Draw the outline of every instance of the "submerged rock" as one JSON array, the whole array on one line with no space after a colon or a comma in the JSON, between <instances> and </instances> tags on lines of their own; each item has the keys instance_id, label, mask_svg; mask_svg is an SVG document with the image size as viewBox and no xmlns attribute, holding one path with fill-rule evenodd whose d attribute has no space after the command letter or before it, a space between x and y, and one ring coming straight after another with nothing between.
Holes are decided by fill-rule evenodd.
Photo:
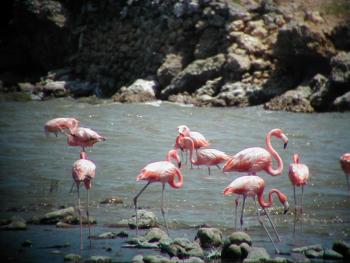
<instances>
[{"instance_id":1,"label":"submerged rock","mask_svg":"<svg viewBox=\"0 0 350 263\"><path fill-rule=\"evenodd\" d=\"M123 204L123 199L120 197L109 197L100 202L100 204Z\"/></svg>"},{"instance_id":2,"label":"submerged rock","mask_svg":"<svg viewBox=\"0 0 350 263\"><path fill-rule=\"evenodd\" d=\"M243 262L258 262L265 261L269 259L270 259L270 255L268 253L265 248L259 247L252 247L247 257Z\"/></svg>"},{"instance_id":3,"label":"submerged rock","mask_svg":"<svg viewBox=\"0 0 350 263\"><path fill-rule=\"evenodd\" d=\"M181 259L192 256L195 257L203 258L204 257L204 253L202 249L199 245L198 243L189 241L188 239L184 238L177 238L172 241L168 242L161 242L160 245L161 250L168 253L171 256L175 256L180 258Z\"/></svg>"},{"instance_id":4,"label":"submerged rock","mask_svg":"<svg viewBox=\"0 0 350 263\"><path fill-rule=\"evenodd\" d=\"M25 230L27 229L27 225L25 220L23 218L16 216L15 216L10 219L10 223L9 223L5 225L0 226L0 229L5 230Z\"/></svg>"},{"instance_id":5,"label":"submerged rock","mask_svg":"<svg viewBox=\"0 0 350 263\"><path fill-rule=\"evenodd\" d=\"M81 256L80 255L71 253L72 254L68 254L64 256L64 261L73 262L80 262L81 258Z\"/></svg>"},{"instance_id":6,"label":"submerged rock","mask_svg":"<svg viewBox=\"0 0 350 263\"><path fill-rule=\"evenodd\" d=\"M90 258L85 261L85 263L110 263L112 262L112 258L107 256L91 256Z\"/></svg>"},{"instance_id":7,"label":"submerged rock","mask_svg":"<svg viewBox=\"0 0 350 263\"><path fill-rule=\"evenodd\" d=\"M314 250L320 252L318 251L323 251L323 248L321 244L316 244L314 245L306 246L295 248L292 249L292 252L299 253L304 253L308 250Z\"/></svg>"},{"instance_id":8,"label":"submerged rock","mask_svg":"<svg viewBox=\"0 0 350 263\"><path fill-rule=\"evenodd\" d=\"M155 227L158 225L158 219L153 212L148 211L144 210L138 210L138 226L140 229L145 228L145 229ZM128 219L124 219L120 221L116 224L116 226L123 227L129 227L133 229L136 228L136 217L134 214L132 217Z\"/></svg>"},{"instance_id":9,"label":"submerged rock","mask_svg":"<svg viewBox=\"0 0 350 263\"><path fill-rule=\"evenodd\" d=\"M228 242L231 244L241 245L242 243L246 243L251 246L252 244L252 240L250 236L247 233L238 231L237 232L233 232L228 238Z\"/></svg>"},{"instance_id":10,"label":"submerged rock","mask_svg":"<svg viewBox=\"0 0 350 263\"><path fill-rule=\"evenodd\" d=\"M131 247L144 248L157 248L159 247L161 242L170 242L170 240L167 234L162 230L158 228L152 228L144 235L146 236L140 236L130 239L125 243L128 243Z\"/></svg>"},{"instance_id":11,"label":"submerged rock","mask_svg":"<svg viewBox=\"0 0 350 263\"><path fill-rule=\"evenodd\" d=\"M346 242L341 240L338 240L333 242L333 247L332 245L333 250L341 254L346 259L350 259L350 244Z\"/></svg>"},{"instance_id":12,"label":"submerged rock","mask_svg":"<svg viewBox=\"0 0 350 263\"><path fill-rule=\"evenodd\" d=\"M203 227L198 230L197 234L195 239L199 239L201 247L205 248L212 247L217 247L221 245L222 243L222 233L219 229L215 228Z\"/></svg>"},{"instance_id":13,"label":"submerged rock","mask_svg":"<svg viewBox=\"0 0 350 263\"><path fill-rule=\"evenodd\" d=\"M68 216L74 216L75 212L75 211L74 207L69 207L67 208L58 210L51 212L50 212L39 218L40 223L43 224L55 224L61 220Z\"/></svg>"},{"instance_id":14,"label":"submerged rock","mask_svg":"<svg viewBox=\"0 0 350 263\"><path fill-rule=\"evenodd\" d=\"M332 249L326 249L324 252L323 258L326 260L337 260L342 259L344 258L342 254L339 253Z\"/></svg>"}]
</instances>

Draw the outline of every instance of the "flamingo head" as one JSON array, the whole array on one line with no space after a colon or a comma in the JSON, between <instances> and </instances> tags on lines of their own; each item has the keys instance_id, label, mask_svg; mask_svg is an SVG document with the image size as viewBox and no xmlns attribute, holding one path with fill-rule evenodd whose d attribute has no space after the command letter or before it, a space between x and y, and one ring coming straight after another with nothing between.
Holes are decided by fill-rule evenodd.
<instances>
[{"instance_id":1,"label":"flamingo head","mask_svg":"<svg viewBox=\"0 0 350 263\"><path fill-rule=\"evenodd\" d=\"M300 158L298 154L294 154L293 156L293 160L295 164L298 164L300 162Z\"/></svg>"},{"instance_id":2,"label":"flamingo head","mask_svg":"<svg viewBox=\"0 0 350 263\"><path fill-rule=\"evenodd\" d=\"M171 161L171 159L174 159L177 163L178 167L181 168L181 161L179 156L176 150L174 149L172 150L170 150L167 154L166 159L167 161Z\"/></svg>"},{"instance_id":3,"label":"flamingo head","mask_svg":"<svg viewBox=\"0 0 350 263\"><path fill-rule=\"evenodd\" d=\"M286 214L288 212L289 208L288 197L286 195L279 191L278 196L279 200L284 207L284 214Z\"/></svg>"},{"instance_id":4,"label":"flamingo head","mask_svg":"<svg viewBox=\"0 0 350 263\"><path fill-rule=\"evenodd\" d=\"M229 186L224 189L223 194L225 196L230 195L234 193L234 188L233 188Z\"/></svg>"},{"instance_id":5,"label":"flamingo head","mask_svg":"<svg viewBox=\"0 0 350 263\"><path fill-rule=\"evenodd\" d=\"M273 131L272 129L271 135L272 135L280 139L284 142L284 150L287 146L288 142L288 138L283 131L284 130L278 129L274 129Z\"/></svg>"},{"instance_id":6,"label":"flamingo head","mask_svg":"<svg viewBox=\"0 0 350 263\"><path fill-rule=\"evenodd\" d=\"M176 128L178 128L178 132L183 135L186 136L189 134L190 130L186 125L181 125Z\"/></svg>"}]
</instances>

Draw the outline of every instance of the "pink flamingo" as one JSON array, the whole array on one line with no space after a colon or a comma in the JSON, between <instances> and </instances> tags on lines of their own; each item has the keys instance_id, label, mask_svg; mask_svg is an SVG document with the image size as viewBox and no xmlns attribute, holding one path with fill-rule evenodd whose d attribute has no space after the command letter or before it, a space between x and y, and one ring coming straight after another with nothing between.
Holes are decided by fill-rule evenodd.
<instances>
[{"instance_id":1,"label":"pink flamingo","mask_svg":"<svg viewBox=\"0 0 350 263\"><path fill-rule=\"evenodd\" d=\"M160 161L151 163L142 168L139 175L137 176L136 181L144 180L148 182L133 199L135 208L136 218L136 233L138 236L138 221L137 204L137 200L142 193L151 183L158 182L162 183L161 207L161 211L162 215L168 234L169 234L168 227L165 217L164 213L164 209L163 205L164 197L165 184L168 183L171 187L176 188L181 188L183 184L183 176L180 170L181 162L176 150L170 150L167 155L166 161ZM177 161L179 168L178 168L171 162L171 158ZM175 177L179 180L175 183Z\"/></svg>"},{"instance_id":2,"label":"pink flamingo","mask_svg":"<svg viewBox=\"0 0 350 263\"><path fill-rule=\"evenodd\" d=\"M309 171L308 167L304 164L300 163L300 159L298 154L293 154L293 159L294 163L290 164L289 169L289 171L288 175L291 182L293 184L294 198L295 210L297 205L296 198L296 192L295 187L297 186L301 186L302 193L301 198L301 213L303 210L303 203L304 185L306 185L309 178Z\"/></svg>"},{"instance_id":3,"label":"pink flamingo","mask_svg":"<svg viewBox=\"0 0 350 263\"><path fill-rule=\"evenodd\" d=\"M96 171L96 167L94 163L91 161L87 159L87 155L85 152L81 152L80 155L80 159L75 162L74 163L72 169L72 176L75 183L77 187L78 201L78 209L80 225L80 248L82 251L83 247L82 230L82 222L80 206L80 183L84 182L84 185L87 190L87 218L89 230L89 239L91 235L90 223L89 212L89 190L91 189L92 185L91 181L95 178ZM91 246L91 238L90 240L90 248Z\"/></svg>"},{"instance_id":4,"label":"pink flamingo","mask_svg":"<svg viewBox=\"0 0 350 263\"><path fill-rule=\"evenodd\" d=\"M252 175L256 175L256 173L263 170L269 174L273 176L280 175L283 169L283 164L282 160L277 152L272 148L271 141L271 137L273 136L280 139L284 142L284 148L286 148L288 142L288 138L281 129L273 129L267 134L266 139L266 149L259 147L254 147L245 149L239 152L229 159L225 164L222 171L227 172L231 171L246 172ZM273 169L272 164L272 157L276 159L278 165L277 169Z\"/></svg>"},{"instance_id":5,"label":"pink flamingo","mask_svg":"<svg viewBox=\"0 0 350 263\"><path fill-rule=\"evenodd\" d=\"M104 137L100 135L96 132L88 128L81 127L77 127L79 128L73 129L71 134L67 134L67 141L68 145L73 146L78 146L82 147L82 151L84 152L85 151L85 147L92 147L96 142L105 141L105 137Z\"/></svg>"},{"instance_id":6,"label":"pink flamingo","mask_svg":"<svg viewBox=\"0 0 350 263\"><path fill-rule=\"evenodd\" d=\"M350 175L350 153L344 153L340 158L340 163L343 170L345 174L347 182L348 188L349 193L350 191L350 183L349 179Z\"/></svg>"},{"instance_id":7,"label":"pink flamingo","mask_svg":"<svg viewBox=\"0 0 350 263\"><path fill-rule=\"evenodd\" d=\"M221 170L219 164L225 162L229 159L229 156L223 152L215 149L199 149L196 153L196 160L193 158L194 142L190 137L185 137L184 136L183 141L184 148L189 149L190 153L190 160L193 165L206 165L208 168L208 172L210 176L210 166L216 166Z\"/></svg>"},{"instance_id":8,"label":"pink flamingo","mask_svg":"<svg viewBox=\"0 0 350 263\"><path fill-rule=\"evenodd\" d=\"M261 177L257 176L243 176L235 179L229 186L224 189L224 196L235 194L239 195L236 200L235 215L235 228L237 228L237 210L238 200L240 196L243 196L243 200L241 216L241 230L243 225L243 217L245 200L247 196L253 197L255 202L255 206L257 211L258 220L260 224L264 229L272 243L275 249L276 253L280 253L279 252L271 236L263 222L260 217L260 212L257 206L255 198L257 195L258 201L263 211L264 211L268 218L279 241L280 240L275 227L266 209L272 206L273 202L272 194L275 193L284 207L284 214L288 211L289 205L287 200L287 196L277 189L271 189L269 192L269 200L266 202L263 195L264 194L265 182Z\"/></svg>"},{"instance_id":9,"label":"pink flamingo","mask_svg":"<svg viewBox=\"0 0 350 263\"><path fill-rule=\"evenodd\" d=\"M54 133L56 136L57 137L58 132L63 132L61 133L68 134L64 131L67 129L71 131L79 127L79 122L77 119L73 118L56 118L48 121L44 126L44 130L47 138L50 132Z\"/></svg>"}]
</instances>

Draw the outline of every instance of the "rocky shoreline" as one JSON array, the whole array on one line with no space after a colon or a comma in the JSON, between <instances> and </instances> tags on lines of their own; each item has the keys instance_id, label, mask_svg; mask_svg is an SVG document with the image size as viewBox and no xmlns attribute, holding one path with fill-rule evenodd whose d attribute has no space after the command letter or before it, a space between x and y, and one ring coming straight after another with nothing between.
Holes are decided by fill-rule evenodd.
<instances>
[{"instance_id":1,"label":"rocky shoreline","mask_svg":"<svg viewBox=\"0 0 350 263\"><path fill-rule=\"evenodd\" d=\"M129 103L142 102L158 99L201 106L226 107L243 107L263 104L266 109L305 112L350 111L350 42L349 3L345 1L328 1L310 6L300 0L292 3L275 0L245 0L237 1L225 0L137 1L76 1L52 0L46 1L16 0L12 7L13 17L9 17L0 51L0 89L2 100L42 100L54 97L72 96L76 98L85 96L112 97L114 101ZM338 7L338 13L326 12Z\"/></svg>"},{"instance_id":2,"label":"rocky shoreline","mask_svg":"<svg viewBox=\"0 0 350 263\"><path fill-rule=\"evenodd\" d=\"M126 248L140 250L140 254L133 257L129 262L141 263L166 262L185 262L189 263L212 262L243 262L247 263L260 262L282 263L293 262L310 262L314 260L331 260L335 262L346 262L350 257L350 244L340 240L334 240L332 247L326 248L319 244L297 247L287 251L282 251L278 254L270 255L265 248L254 246L254 241L246 232L234 232L226 236L220 229L205 225L197 228L194 240L181 237L169 237L167 233L160 229L158 218L151 211L139 210L139 228L146 230L143 235L134 237L135 217L121 220L113 229L120 229L116 232L110 231L97 234L90 237L94 243L100 240L112 240L121 239L121 249ZM49 212L40 216L35 216L26 222L23 218L16 216L9 219L1 219L0 231L25 231L38 225L54 225L58 228L74 229L79 223L75 209L70 207ZM105 251L100 255L86 257L82 256L77 249L76 253L63 253L72 246L68 242L60 244L48 244L44 248L49 249L49 254L61 255L62 260L69 262L115 262L112 256L106 256L105 252L111 252L116 249L114 244L104 246L100 252ZM21 250L30 249L37 244L33 243L29 234L21 244ZM91 218L90 224L98 224L95 220ZM82 223L87 224L85 217ZM153 252L150 254L146 252L148 250ZM15 260L15 254L12 259Z\"/></svg>"}]
</instances>

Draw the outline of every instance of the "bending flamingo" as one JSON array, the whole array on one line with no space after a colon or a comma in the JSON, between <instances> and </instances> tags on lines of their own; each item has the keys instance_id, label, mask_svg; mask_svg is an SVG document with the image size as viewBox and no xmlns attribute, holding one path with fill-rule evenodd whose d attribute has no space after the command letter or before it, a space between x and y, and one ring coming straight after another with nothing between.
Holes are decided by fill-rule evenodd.
<instances>
[{"instance_id":1,"label":"bending flamingo","mask_svg":"<svg viewBox=\"0 0 350 263\"><path fill-rule=\"evenodd\" d=\"M343 170L345 174L347 182L348 188L349 193L350 191L350 179L349 181L350 173L350 153L344 153L340 158L340 163Z\"/></svg>"},{"instance_id":2,"label":"bending flamingo","mask_svg":"<svg viewBox=\"0 0 350 263\"><path fill-rule=\"evenodd\" d=\"M272 148L271 141L271 137L273 136L280 139L284 142L284 148L286 148L288 142L288 138L281 129L273 129L267 134L266 139L266 149L259 147L254 147L245 149L239 152L229 159L225 164L223 168L224 172L234 171L241 172L246 172L249 174L254 175L258 172L262 170L273 176L280 175L283 169L283 164L282 160L277 152ZM276 158L278 166L275 170L272 166L272 158Z\"/></svg>"},{"instance_id":3,"label":"bending flamingo","mask_svg":"<svg viewBox=\"0 0 350 263\"><path fill-rule=\"evenodd\" d=\"M243 196L243 201L241 215L241 230L243 225L243 217L245 201L246 197L250 196L254 198L259 222L266 232L273 245L277 254L279 252L271 236L263 222L260 217L260 212L256 204L255 196L258 196L258 201L262 209L266 214L269 220L278 239L280 240L275 227L266 209L272 206L273 202L272 194L275 193L281 203L284 207L284 213L288 212L289 206L287 199L287 196L277 189L271 189L269 192L269 200L266 202L263 195L264 194L265 182L261 177L257 176L243 176L235 179L229 186L224 189L224 196L235 194L239 195L239 196L236 200L235 215L235 226L237 229L237 208L238 202L239 197Z\"/></svg>"},{"instance_id":4,"label":"bending flamingo","mask_svg":"<svg viewBox=\"0 0 350 263\"><path fill-rule=\"evenodd\" d=\"M138 221L137 204L137 200L142 193L151 183L158 182L162 183L161 207L161 211L162 215L166 228L168 234L169 234L168 227L165 217L164 212L164 204L163 206L165 185L167 182L171 187L176 188L181 188L183 184L183 176L179 168L176 167L171 161L172 158L177 162L179 167L181 166L180 158L175 150L170 150L167 155L166 161L160 161L151 163L147 165L141 170L139 175L137 176L136 181L144 180L148 182L133 199L135 208L136 220L136 233L138 236ZM175 178L178 178L176 183Z\"/></svg>"},{"instance_id":5,"label":"bending flamingo","mask_svg":"<svg viewBox=\"0 0 350 263\"><path fill-rule=\"evenodd\" d=\"M199 149L196 153L196 159L193 158L194 142L190 137L185 137L184 136L183 141L184 148L189 149L190 153L190 160L193 165L206 165L208 168L208 172L210 176L210 166L216 166L220 169L221 169L219 165L221 163L226 162L229 158L229 156L223 152L215 149Z\"/></svg>"},{"instance_id":6,"label":"bending flamingo","mask_svg":"<svg viewBox=\"0 0 350 263\"><path fill-rule=\"evenodd\" d=\"M82 147L82 151L84 152L85 151L85 147L92 147L96 142L105 141L105 137L104 137L100 135L96 132L88 128L81 127L77 127L79 128L73 129L71 134L67 134L67 141L68 145L73 146L78 146Z\"/></svg>"},{"instance_id":7,"label":"bending flamingo","mask_svg":"<svg viewBox=\"0 0 350 263\"><path fill-rule=\"evenodd\" d=\"M294 163L290 164L289 168L289 172L288 175L290 180L293 185L294 197L295 211L296 209L297 204L296 197L296 192L295 188L296 186L300 187L301 186L302 193L301 198L301 213L303 210L303 203L304 185L308 183L307 182L309 177L309 171L308 167L304 164L300 163L300 159L298 154L293 154L293 159Z\"/></svg>"},{"instance_id":8,"label":"bending flamingo","mask_svg":"<svg viewBox=\"0 0 350 263\"><path fill-rule=\"evenodd\" d=\"M67 129L71 132L75 129L79 127L79 122L77 119L73 118L56 118L48 121L44 126L44 130L47 137L48 137L49 133L54 133L56 136L57 137L58 132L61 132L67 134L65 131Z\"/></svg>"},{"instance_id":9,"label":"bending flamingo","mask_svg":"<svg viewBox=\"0 0 350 263\"><path fill-rule=\"evenodd\" d=\"M92 185L91 181L95 178L96 171L96 167L94 163L91 161L87 159L87 155L85 152L81 152L80 155L80 159L75 162L74 163L72 169L72 175L73 179L75 182L77 187L78 201L78 210L80 225L80 248L82 251L83 247L82 230L82 222L80 206L80 183L84 183L84 185L87 190L87 218L89 230L89 239L91 235L90 223L89 212L89 190L91 189ZM91 246L91 238L90 240L90 248Z\"/></svg>"}]
</instances>

